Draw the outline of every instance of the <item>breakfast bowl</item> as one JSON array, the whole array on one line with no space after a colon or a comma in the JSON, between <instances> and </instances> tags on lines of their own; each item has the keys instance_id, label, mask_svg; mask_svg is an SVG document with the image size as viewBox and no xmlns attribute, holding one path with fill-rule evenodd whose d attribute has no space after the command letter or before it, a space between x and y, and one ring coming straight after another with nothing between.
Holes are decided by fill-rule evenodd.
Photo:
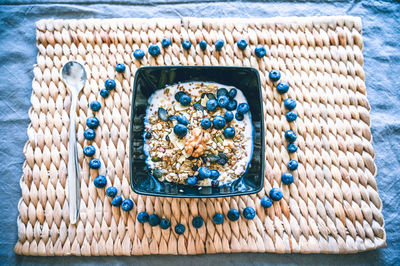
<instances>
[{"instance_id":1,"label":"breakfast bowl","mask_svg":"<svg viewBox=\"0 0 400 266\"><path fill-rule=\"evenodd\" d=\"M257 193L262 189L264 180L264 117L260 79L257 69L246 67L204 66L154 66L139 68L135 75L130 120L130 148L129 146L131 188L138 194L153 196L188 198L201 198L235 196ZM216 152L217 147L211 147L210 141L203 145L204 150L212 150L215 154L203 155L199 153L202 149L190 149L196 133L208 140L218 134L218 149L228 145L236 154L232 155L233 159L228 163L228 157L222 152ZM173 151L181 151L177 148L166 151L164 148L152 149L152 141L161 140L181 144L183 163L170 163L176 156ZM229 91L224 88L229 88L235 95L229 95L230 102L235 102L234 108L224 107L234 112L236 119L225 120L227 111L222 107L224 103L219 100L228 99L228 95L221 95ZM201 115L208 113L213 122L208 126L199 121L195 127L196 115ZM197 113L187 118L179 114L178 119L183 117L185 121L179 121L175 115L166 115L172 111L177 110L187 115L187 108L192 108L190 113ZM178 174L171 173L190 163L195 165L185 173ZM236 136L233 128L228 125L230 121L236 125L247 122L246 127L236 128ZM150 132L152 128L169 131L163 135ZM207 173L218 173L216 178L207 177ZM171 103L167 102L164 96L171 94ZM205 88L215 93L200 93L196 90L204 92ZM218 170L209 170L211 162ZM235 171L231 170L241 163L240 169ZM165 155L161 158L156 156L164 151ZM192 93L177 91L187 89ZM217 109L209 103L216 103ZM241 146L244 152L237 152ZM238 97L239 105L233 97ZM218 124L222 119L223 125ZM164 104L162 109L159 104Z\"/></svg>"}]
</instances>

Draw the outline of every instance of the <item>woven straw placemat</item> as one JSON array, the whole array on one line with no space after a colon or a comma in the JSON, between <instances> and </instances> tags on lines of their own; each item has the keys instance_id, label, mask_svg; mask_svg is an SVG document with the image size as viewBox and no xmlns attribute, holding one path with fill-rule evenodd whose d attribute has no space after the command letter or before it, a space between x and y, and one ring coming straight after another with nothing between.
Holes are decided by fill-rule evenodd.
<instances>
[{"instance_id":1,"label":"woven straw placemat","mask_svg":"<svg viewBox=\"0 0 400 266\"><path fill-rule=\"evenodd\" d=\"M230 252L325 253L348 253L385 247L384 221L381 212L382 204L377 192L374 152L371 142L369 108L364 80L361 28L361 19L353 17L321 17L314 18L226 19L123 19L101 20L42 20L37 22L37 44L39 53L34 71L33 89L29 114L31 121L28 131L29 140L24 148L26 158L20 183L22 194L18 207L18 241L15 247L15 253L29 255L86 255L194 254ZM263 89L266 135L266 163L264 188L260 193L247 196L213 199L183 199L148 197L135 194L130 187L129 173L128 142L132 85L136 69L148 65L217 65L252 66L259 70ZM68 60L77 60L87 67L88 81L79 99L77 129L79 156L82 177L80 219L76 225L69 224L67 190L66 192L69 97L64 84L60 79L60 69ZM101 121L94 144L107 172L108 184L116 186L124 198L132 198L136 206L129 214L113 206L103 189L96 189L92 182L98 171L89 170L87 158L83 157L82 148L88 143L83 137L86 119L93 114L88 105L95 98L103 104L96 116ZM177 235L172 229L166 230L137 222L136 215L143 210L170 219L173 228L178 222L187 226L184 235ZM226 214L231 207L243 210L247 205L256 209L257 215L252 221L241 218L235 222L227 220L221 225L215 225L211 218L217 211ZM281 96L267 77L270 69L279 69L282 73L282 80L288 81L291 87L287 95ZM261 207L260 200L273 186L283 189L284 198L267 209ZM286 122L283 101L287 96L297 100L298 119L293 123ZM297 159L300 167L294 173L295 182L289 186L281 184L281 173L285 172L290 159ZM297 133L299 150L294 154L288 154L283 133L290 128ZM165 37L170 37L173 45L161 51L161 55L155 58L147 54L148 45L160 42ZM117 89L106 100L100 97L99 92L108 77L117 80ZM254 47L264 45L267 49L267 55L260 59L254 56ZM193 217L199 215L204 218L205 224L196 230L191 223ZM243 37L250 44L245 51L239 50L235 42ZM147 52L142 61L134 59L133 52L137 47ZM116 63L125 63L128 69L122 74L117 74L114 69ZM222 51L215 51L213 45L220 37L226 41ZM193 43L189 51L182 50L181 40L189 40ZM209 43L208 49L204 53L197 44L204 39Z\"/></svg>"}]
</instances>

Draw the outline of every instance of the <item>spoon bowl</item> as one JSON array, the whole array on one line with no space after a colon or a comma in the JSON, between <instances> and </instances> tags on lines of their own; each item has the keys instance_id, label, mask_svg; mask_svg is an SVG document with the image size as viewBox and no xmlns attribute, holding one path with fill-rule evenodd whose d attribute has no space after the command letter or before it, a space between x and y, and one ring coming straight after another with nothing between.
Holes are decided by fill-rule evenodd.
<instances>
[{"instance_id":1,"label":"spoon bowl","mask_svg":"<svg viewBox=\"0 0 400 266\"><path fill-rule=\"evenodd\" d=\"M67 85L70 90L74 89L76 93L80 93L79 92L84 86L86 82L87 76L86 72L83 66L79 63L75 61L69 61L64 65L62 69L61 74L63 80Z\"/></svg>"}]
</instances>

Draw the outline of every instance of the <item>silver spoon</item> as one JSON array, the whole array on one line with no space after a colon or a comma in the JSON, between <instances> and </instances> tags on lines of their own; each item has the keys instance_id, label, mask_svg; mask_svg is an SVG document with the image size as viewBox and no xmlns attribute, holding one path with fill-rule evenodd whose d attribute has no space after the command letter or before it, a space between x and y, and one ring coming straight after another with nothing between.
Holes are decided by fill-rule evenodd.
<instances>
[{"instance_id":1,"label":"silver spoon","mask_svg":"<svg viewBox=\"0 0 400 266\"><path fill-rule=\"evenodd\" d=\"M86 72L84 68L80 63L73 61L68 61L63 67L61 73L62 78L66 85L71 95L70 117L69 130L68 134L69 138L68 145L68 179L69 216L71 225L77 222L79 216L80 196L80 184L79 167L77 150L76 131L76 106L79 93L84 86L87 78Z\"/></svg>"}]
</instances>

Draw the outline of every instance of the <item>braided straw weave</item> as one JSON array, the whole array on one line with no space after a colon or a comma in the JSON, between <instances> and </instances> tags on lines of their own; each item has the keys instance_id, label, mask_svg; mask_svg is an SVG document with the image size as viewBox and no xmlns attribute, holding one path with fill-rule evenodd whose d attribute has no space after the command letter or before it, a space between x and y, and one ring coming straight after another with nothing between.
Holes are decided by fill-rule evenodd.
<instances>
[{"instance_id":1,"label":"braided straw weave","mask_svg":"<svg viewBox=\"0 0 400 266\"><path fill-rule=\"evenodd\" d=\"M34 71L33 89L29 114L31 121L28 131L29 140L24 148L26 158L20 183L22 194L18 207L18 241L15 247L15 253L29 255L95 255L189 254L243 252L312 253L348 253L385 247L384 221L381 212L382 204L377 192L374 152L371 141L369 110L364 79L361 28L361 19L352 17L322 17L317 18L229 19L206 19L188 18L182 19L42 20L37 22L37 44L39 53ZM259 70L263 89L266 135L266 169L264 189L260 193L247 196L212 199L182 199L149 197L136 194L130 189L128 148L131 91L135 72L139 67L148 65L215 65L252 66ZM77 129L79 157L82 177L80 219L76 225L69 224L68 203L66 187L67 171L67 149L70 99L64 83L60 79L60 69L68 60L77 60L85 65L89 79L79 98ZM95 188L92 182L98 171L88 169L88 160L83 156L82 149L87 143L83 136L86 118L93 115L88 105L95 98L103 104L96 116L100 121L94 145L105 168L99 171L107 175L108 185L116 186L124 198L133 198L135 208L129 214L112 205L104 190ZM243 210L247 205L252 207L258 212L254 220L239 219L236 223L227 220L221 225L215 225L211 218L217 211L226 214L231 207ZM172 228L167 230L136 222L136 214L145 211L170 219ZM282 73L282 80L288 81L291 87L287 95L281 96L267 77L270 69L279 69ZM260 200L273 187L280 187L285 195L268 210L261 207ZM289 159L299 160L299 168L294 173L295 182L289 186L281 184L280 175L285 172ZM299 118L291 124L286 121L283 101L287 96L296 100ZM299 150L294 154L287 154L284 132L290 128L297 133ZM148 46L159 42L165 37L170 37L173 45L161 51L161 55L155 58L147 54ZM117 89L106 100L100 97L99 92L108 77L117 80ZM254 49L258 44L267 47L267 55L261 59L254 57ZM206 223L197 230L191 225L192 217L201 215ZM141 62L133 58L133 50L142 48L147 53ZM250 44L245 51L239 50L235 42L243 37ZM178 235L172 229L177 223L183 223L187 229L183 235ZM221 52L214 51L213 45L220 37L226 41ZM122 74L115 73L114 66L118 63L125 63L128 69ZM189 51L182 50L181 40L190 40L193 44ZM204 39L210 44L204 53L197 44Z\"/></svg>"}]
</instances>

